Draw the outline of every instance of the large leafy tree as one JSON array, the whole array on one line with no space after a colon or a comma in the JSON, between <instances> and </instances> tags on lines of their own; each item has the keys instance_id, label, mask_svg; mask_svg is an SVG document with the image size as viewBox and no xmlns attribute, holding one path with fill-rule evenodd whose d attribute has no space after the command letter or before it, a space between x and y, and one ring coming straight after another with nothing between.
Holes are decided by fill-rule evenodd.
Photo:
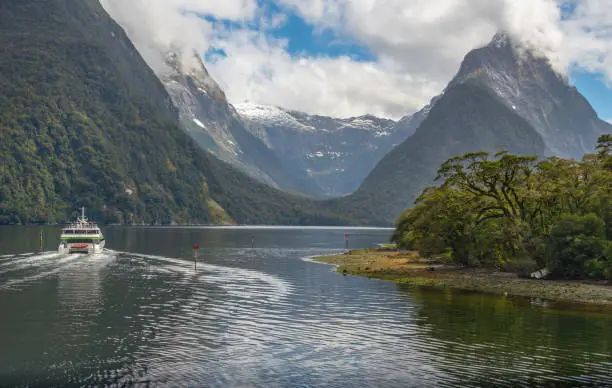
<instances>
[{"instance_id":1,"label":"large leafy tree","mask_svg":"<svg viewBox=\"0 0 612 388\"><path fill-rule=\"evenodd\" d=\"M504 151L492 156L487 152L471 153L449 159L440 167L437 179L442 185L425 190L412 208L406 211L398 220L393 240L403 247L418 250L425 255L445 255L460 264L494 266L519 269L548 266L556 276L571 277L612 277L612 149L612 135L602 135L598 143L599 154L585 156L581 162L553 157L538 162L537 157L512 155Z\"/></svg>"}]
</instances>

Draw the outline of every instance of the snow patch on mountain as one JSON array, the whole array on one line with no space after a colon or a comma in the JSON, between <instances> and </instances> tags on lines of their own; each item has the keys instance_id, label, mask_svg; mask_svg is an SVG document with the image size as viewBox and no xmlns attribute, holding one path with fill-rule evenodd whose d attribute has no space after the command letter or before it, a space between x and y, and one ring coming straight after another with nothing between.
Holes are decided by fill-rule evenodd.
<instances>
[{"instance_id":1,"label":"snow patch on mountain","mask_svg":"<svg viewBox=\"0 0 612 388\"><path fill-rule=\"evenodd\" d=\"M251 122L263 125L270 125L281 126L299 130L310 131L316 131L317 129L311 126L305 125L301 123L294 117L282 109L275 106L267 105L262 105L250 103L242 103L233 105L238 113L242 118Z\"/></svg>"},{"instance_id":2,"label":"snow patch on mountain","mask_svg":"<svg viewBox=\"0 0 612 388\"><path fill-rule=\"evenodd\" d=\"M378 138L383 137L387 137L391 135L392 134L388 131L378 131L374 133L374 137Z\"/></svg>"},{"instance_id":3,"label":"snow patch on mountain","mask_svg":"<svg viewBox=\"0 0 612 388\"><path fill-rule=\"evenodd\" d=\"M314 152L305 154L305 158L309 159L318 158L327 158L333 160L345 157L350 156L353 154L349 152L322 151L318 151Z\"/></svg>"},{"instance_id":4,"label":"snow patch on mountain","mask_svg":"<svg viewBox=\"0 0 612 388\"><path fill-rule=\"evenodd\" d=\"M378 137L387 135L390 133L387 131L380 131L381 127L382 119L377 118L373 116L366 115L366 116L355 117L346 119L337 119L341 124L338 129L350 128L353 129L362 130L374 133Z\"/></svg>"},{"instance_id":5,"label":"snow patch on mountain","mask_svg":"<svg viewBox=\"0 0 612 388\"><path fill-rule=\"evenodd\" d=\"M193 120L195 124L204 129L206 129L206 127L201 121L196 118L193 119Z\"/></svg>"},{"instance_id":6,"label":"snow patch on mountain","mask_svg":"<svg viewBox=\"0 0 612 388\"><path fill-rule=\"evenodd\" d=\"M373 133L375 137L389 136L391 129L395 123L391 120L383 119L368 115L341 119L315 115L311 115L301 112L285 110L276 106L248 103L243 103L235 104L234 107L238 113L244 120L261 125L282 127L305 131L318 132L328 132L348 130L366 131Z\"/></svg>"}]
</instances>

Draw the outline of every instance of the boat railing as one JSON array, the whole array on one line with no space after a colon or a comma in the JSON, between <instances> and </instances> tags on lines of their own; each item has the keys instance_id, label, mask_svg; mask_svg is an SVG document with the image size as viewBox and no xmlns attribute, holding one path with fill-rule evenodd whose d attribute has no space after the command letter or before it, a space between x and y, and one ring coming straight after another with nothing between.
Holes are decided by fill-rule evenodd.
<instances>
[{"instance_id":1,"label":"boat railing","mask_svg":"<svg viewBox=\"0 0 612 388\"><path fill-rule=\"evenodd\" d=\"M98 229L63 229L62 232L63 234L74 235L84 234L85 235L90 235L101 234L101 231Z\"/></svg>"},{"instance_id":2,"label":"boat railing","mask_svg":"<svg viewBox=\"0 0 612 388\"><path fill-rule=\"evenodd\" d=\"M98 226L96 223L92 222L85 222L87 223L81 222L76 222L68 225L66 228L73 229L77 228L81 229L86 228L98 228Z\"/></svg>"}]
</instances>

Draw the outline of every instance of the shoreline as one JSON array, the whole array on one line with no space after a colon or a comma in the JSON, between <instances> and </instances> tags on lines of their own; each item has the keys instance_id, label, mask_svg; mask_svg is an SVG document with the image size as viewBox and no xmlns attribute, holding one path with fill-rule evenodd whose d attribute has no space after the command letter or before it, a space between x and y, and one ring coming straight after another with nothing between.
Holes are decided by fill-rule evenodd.
<instances>
[{"instance_id":1,"label":"shoreline","mask_svg":"<svg viewBox=\"0 0 612 388\"><path fill-rule=\"evenodd\" d=\"M507 296L539 298L556 302L605 308L612 311L612 285L605 281L565 280L542 280L519 278L516 274L500 272L491 269L471 268L442 264L422 259L417 252L401 251L385 249L366 249L364 250L353 250L345 253L314 257L312 261L335 266L337 272L347 275L359 276L395 282L400 285L429 287L442 289L446 288Z\"/></svg>"}]
</instances>

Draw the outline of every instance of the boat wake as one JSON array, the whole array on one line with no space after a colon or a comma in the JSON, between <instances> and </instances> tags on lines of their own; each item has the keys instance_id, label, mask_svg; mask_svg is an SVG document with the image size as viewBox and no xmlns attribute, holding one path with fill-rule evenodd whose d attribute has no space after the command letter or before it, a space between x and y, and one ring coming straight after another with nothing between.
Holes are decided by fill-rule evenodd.
<instances>
[{"instance_id":1,"label":"boat wake","mask_svg":"<svg viewBox=\"0 0 612 388\"><path fill-rule=\"evenodd\" d=\"M116 256L129 258L134 263L143 262L148 264L148 269L155 272L179 274L183 276L180 280L175 278L174 280L183 283L203 283L224 290L227 294L248 299L254 297L263 298L271 302L276 302L280 300L291 292L291 286L288 282L281 280L274 276L257 271L242 268L228 267L203 263L199 263L194 267L193 261L161 256L132 253L108 251Z\"/></svg>"},{"instance_id":2,"label":"boat wake","mask_svg":"<svg viewBox=\"0 0 612 388\"><path fill-rule=\"evenodd\" d=\"M115 255L111 252L105 252L96 255L76 254L62 254L50 251L51 252L32 253L13 255L6 255L0 263L0 290L19 290L28 285L49 277L55 276L64 271L72 271L76 266L91 263L108 263Z\"/></svg>"},{"instance_id":3,"label":"boat wake","mask_svg":"<svg viewBox=\"0 0 612 388\"><path fill-rule=\"evenodd\" d=\"M4 255L0 261L0 289L12 289L16 286L28 284L57 274L64 271L73 271L78 267L85 268L90 267L94 264L95 269L99 269L118 259L125 265L132 265L136 268L143 264L146 270L158 275L165 274L180 274L180 278L174 278L175 282L186 283L195 281L213 286L223 290L229 295L245 298L262 297L272 302L278 301L291 292L290 284L275 277L261 272L247 269L227 267L203 263L198 263L195 269L191 261L175 258L117 251L106 249L102 253L93 255L81 254L62 254L55 252L47 252ZM236 283L240 283L242 287L235 287Z\"/></svg>"}]
</instances>

